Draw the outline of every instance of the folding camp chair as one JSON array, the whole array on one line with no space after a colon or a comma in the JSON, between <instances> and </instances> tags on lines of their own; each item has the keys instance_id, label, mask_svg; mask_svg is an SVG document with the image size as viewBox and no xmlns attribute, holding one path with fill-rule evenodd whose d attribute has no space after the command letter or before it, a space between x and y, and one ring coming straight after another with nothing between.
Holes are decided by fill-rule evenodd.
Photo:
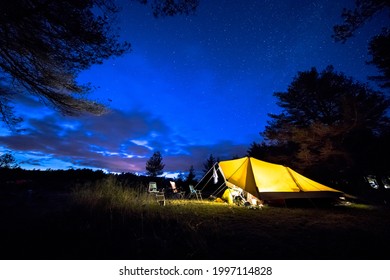
<instances>
[{"instance_id":1,"label":"folding camp chair","mask_svg":"<svg viewBox=\"0 0 390 280\"><path fill-rule=\"evenodd\" d=\"M156 182L149 182L148 190L148 194L154 196L158 204L165 206L165 193L162 191L158 191L157 184Z\"/></svg>"},{"instance_id":2,"label":"folding camp chair","mask_svg":"<svg viewBox=\"0 0 390 280\"><path fill-rule=\"evenodd\" d=\"M190 192L189 194L189 198L191 198L195 196L197 200L203 200L202 197L202 195L201 190L199 190L195 189L193 185L189 185Z\"/></svg>"}]
</instances>

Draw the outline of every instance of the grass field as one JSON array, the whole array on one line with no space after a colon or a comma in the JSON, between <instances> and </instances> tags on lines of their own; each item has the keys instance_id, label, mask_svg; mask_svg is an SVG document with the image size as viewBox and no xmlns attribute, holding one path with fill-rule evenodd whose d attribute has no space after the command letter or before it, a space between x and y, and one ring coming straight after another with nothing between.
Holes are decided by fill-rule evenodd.
<instances>
[{"instance_id":1,"label":"grass field","mask_svg":"<svg viewBox=\"0 0 390 280\"><path fill-rule=\"evenodd\" d=\"M84 186L75 190L71 193L49 192L30 195L17 194L11 197L3 197L0 204L1 245L0 249L1 259L132 259L274 259L278 260L293 259L318 259L389 259L390 209L384 207L354 203L327 207L277 207L265 206L260 210L207 201L200 202L195 200L168 200L166 206L160 206L141 190L126 188L110 179L90 186Z\"/></svg>"}]
</instances>

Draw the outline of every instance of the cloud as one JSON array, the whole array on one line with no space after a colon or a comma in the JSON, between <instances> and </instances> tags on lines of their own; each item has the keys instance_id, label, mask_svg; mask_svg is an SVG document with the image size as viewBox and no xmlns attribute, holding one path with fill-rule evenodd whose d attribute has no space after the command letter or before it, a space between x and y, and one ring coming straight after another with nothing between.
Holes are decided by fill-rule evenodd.
<instances>
[{"instance_id":1,"label":"cloud","mask_svg":"<svg viewBox=\"0 0 390 280\"><path fill-rule=\"evenodd\" d=\"M114 110L103 116L64 117L55 112L47 113L41 116L34 113L31 118L25 119L23 134L7 134L0 137L0 145L15 152L20 159L21 168L53 169L74 168L91 168L102 169L114 172L135 172L140 173L144 172L146 162L152 155L154 151L160 151L165 165L164 171L175 173L188 171L191 165L199 171L205 161L211 153L216 157L223 157L230 158L236 155L242 156L246 148L229 142L222 142L211 145L196 145L191 143L191 139L186 139L180 135L180 131L175 131L161 120L155 117L151 113L144 111L134 111L128 112Z\"/></svg>"}]
</instances>

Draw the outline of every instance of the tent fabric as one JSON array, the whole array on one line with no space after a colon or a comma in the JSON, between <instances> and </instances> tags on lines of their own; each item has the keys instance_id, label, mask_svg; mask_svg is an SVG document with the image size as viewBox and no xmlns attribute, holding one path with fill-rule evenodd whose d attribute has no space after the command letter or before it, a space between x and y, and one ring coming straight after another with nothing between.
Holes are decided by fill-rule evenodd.
<instances>
[{"instance_id":1,"label":"tent fabric","mask_svg":"<svg viewBox=\"0 0 390 280\"><path fill-rule=\"evenodd\" d=\"M288 167L263 161L249 157L245 157L237 159L224 161L219 162L219 167L228 185L232 184L261 199L297 198L340 196L342 193L339 191L326 186L308 178L302 175Z\"/></svg>"}]
</instances>

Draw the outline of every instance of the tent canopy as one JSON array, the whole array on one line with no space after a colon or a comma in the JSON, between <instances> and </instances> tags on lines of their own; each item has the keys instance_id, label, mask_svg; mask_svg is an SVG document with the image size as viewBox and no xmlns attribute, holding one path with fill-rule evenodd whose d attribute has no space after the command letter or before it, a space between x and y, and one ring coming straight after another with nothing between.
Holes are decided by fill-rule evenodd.
<instances>
[{"instance_id":1,"label":"tent canopy","mask_svg":"<svg viewBox=\"0 0 390 280\"><path fill-rule=\"evenodd\" d=\"M288 167L281 165L270 163L249 157L246 157L237 159L218 162L220 171L224 177L224 181L241 188L245 191L263 200L295 198L310 198L333 197L338 197L342 195L342 192L331 188L310 179L296 172Z\"/></svg>"}]
</instances>

